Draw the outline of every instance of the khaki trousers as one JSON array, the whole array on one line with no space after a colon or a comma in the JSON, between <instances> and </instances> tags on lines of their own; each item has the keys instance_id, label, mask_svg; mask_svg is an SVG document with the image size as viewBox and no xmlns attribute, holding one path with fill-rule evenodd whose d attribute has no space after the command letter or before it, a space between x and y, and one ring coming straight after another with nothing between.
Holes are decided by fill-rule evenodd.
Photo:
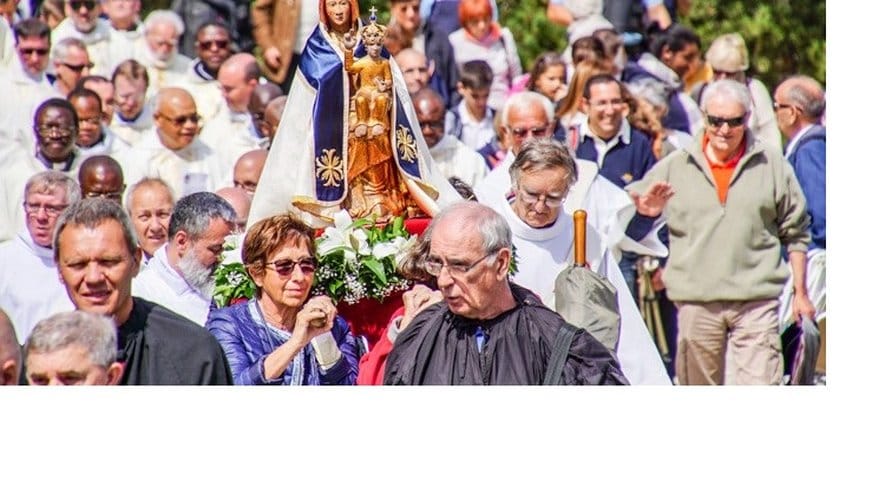
<instances>
[{"instance_id":1,"label":"khaki trousers","mask_svg":"<svg viewBox=\"0 0 885 500\"><path fill-rule=\"evenodd\" d=\"M755 384L776 385L782 382L784 366L781 341L778 329L778 299L767 299L758 301L678 302L678 336L676 372L679 385L744 385Z\"/></svg>"}]
</instances>

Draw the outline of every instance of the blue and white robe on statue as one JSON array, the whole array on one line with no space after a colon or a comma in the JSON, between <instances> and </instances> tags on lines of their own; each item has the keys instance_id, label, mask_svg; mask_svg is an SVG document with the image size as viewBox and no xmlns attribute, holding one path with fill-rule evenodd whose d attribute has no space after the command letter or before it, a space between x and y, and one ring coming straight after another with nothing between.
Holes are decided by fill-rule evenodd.
<instances>
[{"instance_id":1,"label":"blue and white robe on statue","mask_svg":"<svg viewBox=\"0 0 885 500\"><path fill-rule=\"evenodd\" d=\"M348 137L348 110L350 103L350 78L343 66L343 52L320 23L306 42L288 98L279 129L275 137L253 199L248 225L267 217L291 211L314 227L330 225L334 214L339 211L347 193ZM422 186L439 207L462 199L434 164L421 132L403 76L394 60L384 50L381 56L389 58L394 86L390 139L398 173L408 182ZM293 199L313 200L322 217L317 217L292 205ZM363 55L365 50L360 42L355 50L355 58Z\"/></svg>"}]
</instances>

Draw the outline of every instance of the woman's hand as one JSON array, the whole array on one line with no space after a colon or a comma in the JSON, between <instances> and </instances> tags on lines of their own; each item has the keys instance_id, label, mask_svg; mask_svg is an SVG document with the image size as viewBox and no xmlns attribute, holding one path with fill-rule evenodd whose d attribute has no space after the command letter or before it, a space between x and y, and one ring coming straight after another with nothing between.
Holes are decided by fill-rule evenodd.
<instances>
[{"instance_id":1,"label":"woman's hand","mask_svg":"<svg viewBox=\"0 0 885 500\"><path fill-rule=\"evenodd\" d=\"M329 297L325 296L316 296L307 301L301 308L297 314L292 337L297 339L305 344L315 337L321 334L331 330L337 310Z\"/></svg>"}]
</instances>

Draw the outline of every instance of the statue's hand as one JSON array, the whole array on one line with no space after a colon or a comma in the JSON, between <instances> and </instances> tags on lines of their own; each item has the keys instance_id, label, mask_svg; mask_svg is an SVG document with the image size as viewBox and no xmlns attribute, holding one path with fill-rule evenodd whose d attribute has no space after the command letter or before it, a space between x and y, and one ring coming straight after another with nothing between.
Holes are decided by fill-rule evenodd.
<instances>
[{"instance_id":1,"label":"statue's hand","mask_svg":"<svg viewBox=\"0 0 885 500\"><path fill-rule=\"evenodd\" d=\"M351 30L344 34L343 42L344 46L347 50L351 50L355 47L357 42L353 28Z\"/></svg>"},{"instance_id":2,"label":"statue's hand","mask_svg":"<svg viewBox=\"0 0 885 500\"><path fill-rule=\"evenodd\" d=\"M377 88L381 92L386 92L391 86L391 82L380 77L374 77L374 82Z\"/></svg>"}]
</instances>

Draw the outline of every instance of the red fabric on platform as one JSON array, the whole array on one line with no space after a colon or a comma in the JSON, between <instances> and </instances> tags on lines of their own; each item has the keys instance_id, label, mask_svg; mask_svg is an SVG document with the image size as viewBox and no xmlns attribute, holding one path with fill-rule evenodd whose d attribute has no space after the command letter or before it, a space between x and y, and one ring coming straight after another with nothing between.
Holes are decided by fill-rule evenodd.
<instances>
[{"instance_id":1,"label":"red fabric on platform","mask_svg":"<svg viewBox=\"0 0 885 500\"><path fill-rule=\"evenodd\" d=\"M406 219L404 222L404 228L411 234L420 236L425 231L429 224L432 219L430 218L423 217L421 218L416 218Z\"/></svg>"},{"instance_id":2,"label":"red fabric on platform","mask_svg":"<svg viewBox=\"0 0 885 500\"><path fill-rule=\"evenodd\" d=\"M395 311L403 306L402 297L403 292L398 292L387 297L384 302L379 302L373 299L365 299L355 304L348 304L342 301L336 306L339 313L350 325L353 335L362 335L366 337L370 351L382 337L386 337L386 332L390 319Z\"/></svg>"},{"instance_id":3,"label":"red fabric on platform","mask_svg":"<svg viewBox=\"0 0 885 500\"><path fill-rule=\"evenodd\" d=\"M356 382L357 385L382 385L387 358L393 347L393 344L388 337L385 331L372 349L361 358L359 364L359 370ZM400 307L391 315L390 320L403 315L404 311L404 307Z\"/></svg>"}]
</instances>

